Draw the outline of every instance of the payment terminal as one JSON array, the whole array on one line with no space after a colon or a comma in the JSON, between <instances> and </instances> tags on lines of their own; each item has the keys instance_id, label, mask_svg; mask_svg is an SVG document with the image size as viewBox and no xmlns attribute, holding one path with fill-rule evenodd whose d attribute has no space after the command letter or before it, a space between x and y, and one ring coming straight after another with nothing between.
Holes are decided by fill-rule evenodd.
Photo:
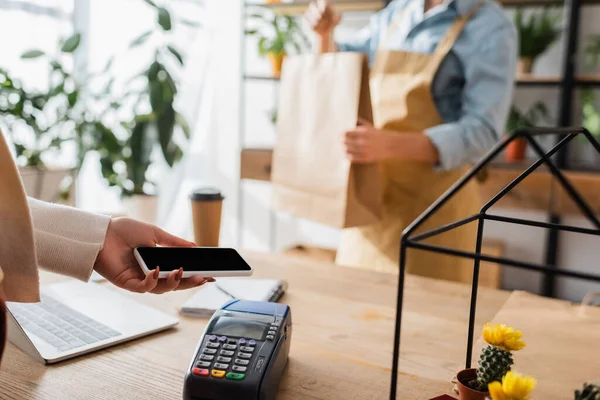
<instances>
[{"instance_id":1,"label":"payment terminal","mask_svg":"<svg viewBox=\"0 0 600 400\"><path fill-rule=\"evenodd\" d=\"M290 308L286 305L276 303L240 300L232 300L217 310L209 322L196 350L185 377L183 396L183 400L275 400L280 379L287 362L290 346L292 329Z\"/></svg>"}]
</instances>

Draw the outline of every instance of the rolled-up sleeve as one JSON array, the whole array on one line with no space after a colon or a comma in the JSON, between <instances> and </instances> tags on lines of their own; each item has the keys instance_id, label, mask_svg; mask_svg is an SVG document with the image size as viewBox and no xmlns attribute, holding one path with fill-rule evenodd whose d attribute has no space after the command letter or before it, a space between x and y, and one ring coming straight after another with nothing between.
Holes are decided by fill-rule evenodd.
<instances>
[{"instance_id":1,"label":"rolled-up sleeve","mask_svg":"<svg viewBox=\"0 0 600 400\"><path fill-rule=\"evenodd\" d=\"M468 60L464 60L465 84L463 91L461 117L456 121L443 124L424 130L439 152L441 169L450 170L476 160L483 156L503 135L513 92L517 53L516 34L513 25L507 25L491 33L480 45Z\"/></svg>"},{"instance_id":2,"label":"rolled-up sleeve","mask_svg":"<svg viewBox=\"0 0 600 400\"><path fill-rule=\"evenodd\" d=\"M375 13L369 18L369 22L365 27L354 33L348 39L336 40L336 44L339 51L358 52L368 54L371 62L372 62L376 51L379 45L379 39L381 28L387 26L386 20L387 22L390 18L393 8L394 7L389 6Z\"/></svg>"},{"instance_id":3,"label":"rolled-up sleeve","mask_svg":"<svg viewBox=\"0 0 600 400\"><path fill-rule=\"evenodd\" d=\"M360 30L347 40L336 41L337 46L339 51L357 52L364 53L370 53L373 28L373 21L370 24Z\"/></svg>"},{"instance_id":4,"label":"rolled-up sleeve","mask_svg":"<svg viewBox=\"0 0 600 400\"><path fill-rule=\"evenodd\" d=\"M28 197L33 224L33 230L39 266L49 270L53 272L73 277L80 280L87 281L91 275L95 261L103 245L107 229L110 221L110 217L87 212L75 208L42 202Z\"/></svg>"}]
</instances>

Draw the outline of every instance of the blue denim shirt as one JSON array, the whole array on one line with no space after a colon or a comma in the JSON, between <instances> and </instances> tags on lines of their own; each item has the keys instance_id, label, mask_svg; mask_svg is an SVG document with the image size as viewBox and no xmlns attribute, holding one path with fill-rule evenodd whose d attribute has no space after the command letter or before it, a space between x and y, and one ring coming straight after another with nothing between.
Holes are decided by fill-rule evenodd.
<instances>
[{"instance_id":1,"label":"blue denim shirt","mask_svg":"<svg viewBox=\"0 0 600 400\"><path fill-rule=\"evenodd\" d=\"M492 147L504 133L507 116L512 97L517 55L517 41L516 30L499 5L492 0L486 0L467 24L448 55L441 64L432 84L432 97L445 123L424 131L439 151L441 169L452 169L478 159ZM389 23L400 14L400 19L393 28L385 46L386 49L426 53L432 53L457 16L466 14L477 0L450 0L424 13L424 0L395 0L384 9L371 17L369 25L357 33L351 40L337 43L340 51L353 51L367 53L372 64L380 43L386 36ZM405 13L399 13L406 7Z\"/></svg>"}]
</instances>

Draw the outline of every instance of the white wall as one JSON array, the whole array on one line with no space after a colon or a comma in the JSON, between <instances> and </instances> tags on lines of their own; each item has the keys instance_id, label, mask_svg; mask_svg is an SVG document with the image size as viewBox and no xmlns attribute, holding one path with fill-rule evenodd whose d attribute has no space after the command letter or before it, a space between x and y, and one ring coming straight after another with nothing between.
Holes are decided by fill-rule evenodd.
<instances>
[{"instance_id":1,"label":"white wall","mask_svg":"<svg viewBox=\"0 0 600 400\"><path fill-rule=\"evenodd\" d=\"M339 239L339 231L283 215L273 216L270 206L270 184L257 182L244 182L243 247L258 250L280 250L296 243L310 243L328 247L336 247ZM276 84L269 82L247 83L246 90L246 147L271 147L275 139L274 131L265 113L273 107ZM545 253L545 242L547 233L541 229L489 222L486 226L485 237L504 241L507 257L543 264ZM600 254L596 249L600 243L598 239L563 233L560 244L560 264L568 268L600 272L596 260ZM515 103L523 109L540 99L546 103L552 114L551 124L555 124L558 111L558 88L518 88L515 95ZM541 276L537 273L506 267L503 276L504 286L509 289L523 289L539 293L541 286ZM561 39L535 63L534 74L554 76L561 73L561 59L564 43ZM579 301L587 291L600 289L598 285L583 284L573 280L559 279L557 286L558 296ZM600 33L600 26L593 22L600 20L600 7L586 6L582 9L581 39L592 33ZM248 39L245 55L249 72L268 74L268 64L257 56L254 43ZM369 14L348 14L338 34L344 35L366 23ZM544 221L548 218L545 213L497 208L492 210L496 213L516 217ZM576 142L573 159L578 160L598 161L585 145ZM563 222L576 225L586 225L582 218L570 217ZM552 139L541 144L546 148L552 144ZM575 115L580 114L576 108Z\"/></svg>"}]
</instances>

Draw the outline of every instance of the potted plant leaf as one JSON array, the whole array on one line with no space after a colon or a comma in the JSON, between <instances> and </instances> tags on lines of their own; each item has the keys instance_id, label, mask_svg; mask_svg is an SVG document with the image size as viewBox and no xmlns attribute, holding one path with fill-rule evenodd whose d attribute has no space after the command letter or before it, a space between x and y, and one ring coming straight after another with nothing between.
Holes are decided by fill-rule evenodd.
<instances>
[{"instance_id":1,"label":"potted plant leaf","mask_svg":"<svg viewBox=\"0 0 600 400\"><path fill-rule=\"evenodd\" d=\"M580 91L580 97L582 113L582 126L586 128L596 139L600 140L600 112L597 107L597 97L594 89L590 88L582 88ZM586 57L586 63L588 67L593 68L596 66L600 57L600 35L589 37L585 51ZM594 154L597 160L598 154L594 150Z\"/></svg>"},{"instance_id":2,"label":"potted plant leaf","mask_svg":"<svg viewBox=\"0 0 600 400\"><path fill-rule=\"evenodd\" d=\"M546 106L542 101L537 101L524 113L520 111L514 104L511 108L507 124L507 131L511 133L521 128L528 128L537 126L540 121L548 118L548 111ZM519 162L524 160L527 147L527 140L520 138L519 139L513 140L507 147L505 151L505 160L509 162Z\"/></svg>"},{"instance_id":3,"label":"potted plant leaf","mask_svg":"<svg viewBox=\"0 0 600 400\"><path fill-rule=\"evenodd\" d=\"M502 380L513 364L512 352L520 350L525 347L525 342L521 341L522 336L522 332L502 324L494 324L486 323L483 329L483 338L488 345L482 351L480 356L478 368L465 369L457 373L457 383L460 400L484 400L488 394L488 385L493 382Z\"/></svg>"},{"instance_id":4,"label":"potted plant leaf","mask_svg":"<svg viewBox=\"0 0 600 400\"><path fill-rule=\"evenodd\" d=\"M252 27L245 30L247 35L258 37L258 50L260 55L269 58L272 68L273 75L276 77L280 76L284 58L287 54L300 53L304 47L308 47L310 44L297 22L292 17L283 15L278 15L270 11L263 11L265 12L251 14L249 18L249 23Z\"/></svg>"},{"instance_id":5,"label":"potted plant leaf","mask_svg":"<svg viewBox=\"0 0 600 400\"><path fill-rule=\"evenodd\" d=\"M178 91L178 83L176 77L185 63L184 57L170 40L174 21L169 10L151 0L143 0L156 11L157 28L143 33L130 43L130 49L145 45L152 36L161 36L153 50L154 56L150 64L139 74L129 79L129 86L124 89L126 93L135 97L133 104L134 118L121 123L122 128L126 131L125 135L112 136L98 148L103 176L110 186L115 186L120 189L124 206L127 214L133 217L154 223L156 210L155 184L148 175L148 171L155 158L155 150L160 149L160 154L167 165L172 168L183 155L182 149L190 135L189 128L183 116L177 112L174 104ZM187 25L196 24L192 21L180 20Z\"/></svg>"},{"instance_id":6,"label":"potted plant leaf","mask_svg":"<svg viewBox=\"0 0 600 400\"><path fill-rule=\"evenodd\" d=\"M527 74L531 73L533 64L536 58L546 51L558 38L561 34L562 30L559 24L561 18L561 14L550 7L546 7L540 12L532 12L526 21L521 7L516 9L514 17L514 21L519 38L519 49L518 74Z\"/></svg>"},{"instance_id":7,"label":"potted plant leaf","mask_svg":"<svg viewBox=\"0 0 600 400\"><path fill-rule=\"evenodd\" d=\"M530 395L537 383L535 379L531 377L521 375L513 371L509 371L502 377L502 381L497 381L490 383L488 387L491 400L529 400L531 399Z\"/></svg>"},{"instance_id":8,"label":"potted plant leaf","mask_svg":"<svg viewBox=\"0 0 600 400\"><path fill-rule=\"evenodd\" d=\"M57 51L51 55L37 49L28 50L22 54L21 58L33 62L45 62L49 72L49 80L48 87L42 90L31 88L4 69L0 69L0 114L8 137L12 143L26 191L30 196L44 200L74 204L74 180L87 150L77 134L85 125L96 126L97 118L88 105L90 91L81 82L91 83L91 79L77 79L70 59L79 46L82 37L78 32L61 42ZM70 165L56 166L56 161L62 159L64 147L69 144L75 145L77 155Z\"/></svg>"},{"instance_id":9,"label":"potted plant leaf","mask_svg":"<svg viewBox=\"0 0 600 400\"><path fill-rule=\"evenodd\" d=\"M586 383L581 390L576 390L574 400L600 400L600 384L590 384Z\"/></svg>"}]
</instances>

